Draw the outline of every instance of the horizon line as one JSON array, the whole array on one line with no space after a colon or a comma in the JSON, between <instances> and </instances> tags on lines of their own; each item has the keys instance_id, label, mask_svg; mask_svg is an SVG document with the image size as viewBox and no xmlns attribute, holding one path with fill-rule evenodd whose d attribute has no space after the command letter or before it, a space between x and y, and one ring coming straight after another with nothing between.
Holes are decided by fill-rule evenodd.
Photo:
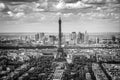
<instances>
[{"instance_id":1,"label":"horizon line","mask_svg":"<svg viewBox=\"0 0 120 80\"><path fill-rule=\"evenodd\" d=\"M3 33L59 33L57 32L46 32L40 31L42 32L0 32L0 34ZM87 33L120 33L120 32L88 32L87 30ZM79 31L73 31L71 32L61 32L64 33L70 33L74 32L79 33L79 32L83 33L86 31L82 32L82 31L77 32Z\"/></svg>"}]
</instances>

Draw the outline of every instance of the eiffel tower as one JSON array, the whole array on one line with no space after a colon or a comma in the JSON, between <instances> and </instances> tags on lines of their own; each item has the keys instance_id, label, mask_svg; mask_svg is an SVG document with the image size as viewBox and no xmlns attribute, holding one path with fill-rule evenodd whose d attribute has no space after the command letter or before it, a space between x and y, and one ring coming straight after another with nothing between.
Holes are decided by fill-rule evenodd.
<instances>
[{"instance_id":1,"label":"eiffel tower","mask_svg":"<svg viewBox=\"0 0 120 80\"><path fill-rule=\"evenodd\" d=\"M65 61L66 59L65 60L66 54L64 52L64 51L61 45L62 43L61 44L62 40L62 31L61 27L62 21L60 16L58 21L59 27L59 34L58 35L59 39L57 52L56 60L63 61L61 60Z\"/></svg>"}]
</instances>

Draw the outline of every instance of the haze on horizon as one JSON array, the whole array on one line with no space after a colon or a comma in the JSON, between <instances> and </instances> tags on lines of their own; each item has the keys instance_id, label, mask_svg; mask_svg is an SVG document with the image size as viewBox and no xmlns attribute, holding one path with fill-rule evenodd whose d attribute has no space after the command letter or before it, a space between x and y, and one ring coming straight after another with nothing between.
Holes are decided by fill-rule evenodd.
<instances>
[{"instance_id":1,"label":"haze on horizon","mask_svg":"<svg viewBox=\"0 0 120 80\"><path fill-rule=\"evenodd\" d=\"M21 0L18 0L21 2L13 2L13 0L6 0L6 2L4 2L1 0L0 1L0 33L5 32L58 32L58 19L60 15L62 18L62 31L65 32L74 32L72 31L80 32L78 31L83 32L87 31L90 32L120 32L120 4L119 0L58 0L41 0L34 2L25 2Z\"/></svg>"}]
</instances>

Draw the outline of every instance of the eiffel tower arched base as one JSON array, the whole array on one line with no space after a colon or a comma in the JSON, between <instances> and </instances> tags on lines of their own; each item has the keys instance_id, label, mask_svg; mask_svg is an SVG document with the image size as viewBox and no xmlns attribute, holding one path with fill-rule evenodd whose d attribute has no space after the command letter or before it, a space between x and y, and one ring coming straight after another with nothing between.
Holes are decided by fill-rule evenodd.
<instances>
[{"instance_id":1,"label":"eiffel tower arched base","mask_svg":"<svg viewBox=\"0 0 120 80\"><path fill-rule=\"evenodd\" d=\"M63 48L58 48L57 53L57 55L55 61L61 62L66 61L66 57L65 59L66 55L66 52L65 54Z\"/></svg>"}]
</instances>

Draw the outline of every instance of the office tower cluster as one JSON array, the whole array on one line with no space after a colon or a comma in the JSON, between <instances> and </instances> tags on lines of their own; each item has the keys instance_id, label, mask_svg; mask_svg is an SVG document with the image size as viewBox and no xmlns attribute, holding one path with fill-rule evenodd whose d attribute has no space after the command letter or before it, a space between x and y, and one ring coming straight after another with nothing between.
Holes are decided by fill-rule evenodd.
<instances>
[{"instance_id":1,"label":"office tower cluster","mask_svg":"<svg viewBox=\"0 0 120 80\"><path fill-rule=\"evenodd\" d=\"M61 45L65 44L64 45L70 44L71 45L83 44L83 43L87 44L89 41L89 36L87 32L85 33L80 32L76 33L77 32L74 32L70 33L61 33L60 37L61 35ZM59 40L58 42L59 38L57 34L53 34L49 33L50 34L44 33L36 33L35 36L35 40L37 43L41 43L46 44L44 43L51 45L55 45L59 44Z\"/></svg>"},{"instance_id":2,"label":"office tower cluster","mask_svg":"<svg viewBox=\"0 0 120 80\"><path fill-rule=\"evenodd\" d=\"M46 44L47 45L52 45L56 44L56 40L57 40L56 36L52 34L46 34L42 32L43 33L36 33L35 36L35 41L36 43L40 43L44 45Z\"/></svg>"},{"instance_id":3,"label":"office tower cluster","mask_svg":"<svg viewBox=\"0 0 120 80\"><path fill-rule=\"evenodd\" d=\"M70 38L69 43L72 44L76 45L77 44L88 43L89 41L89 36L87 32L83 33L81 32L75 33L77 32L73 32L70 34Z\"/></svg>"},{"instance_id":4,"label":"office tower cluster","mask_svg":"<svg viewBox=\"0 0 120 80\"><path fill-rule=\"evenodd\" d=\"M42 41L45 35L43 34L45 33L39 33L35 34L35 40L38 41Z\"/></svg>"}]
</instances>

